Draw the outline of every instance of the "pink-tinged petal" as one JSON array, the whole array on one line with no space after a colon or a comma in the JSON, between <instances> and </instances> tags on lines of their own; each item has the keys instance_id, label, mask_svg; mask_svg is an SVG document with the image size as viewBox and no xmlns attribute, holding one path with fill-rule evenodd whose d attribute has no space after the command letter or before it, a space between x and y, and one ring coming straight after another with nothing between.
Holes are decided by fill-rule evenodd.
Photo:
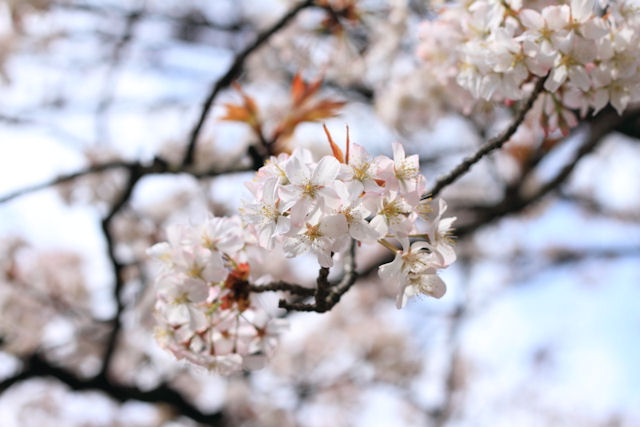
<instances>
[{"instance_id":1,"label":"pink-tinged petal","mask_svg":"<svg viewBox=\"0 0 640 427\"><path fill-rule=\"evenodd\" d=\"M168 323L173 326L181 325L188 322L190 318L189 313L189 309L183 304L170 304L165 306L165 310L164 315ZM189 333L193 332L191 330Z\"/></svg>"},{"instance_id":2,"label":"pink-tinged petal","mask_svg":"<svg viewBox=\"0 0 640 427\"><path fill-rule=\"evenodd\" d=\"M313 202L307 199L302 199L294 205L291 209L290 217L291 225L296 228L301 227L304 223L313 205Z\"/></svg>"},{"instance_id":3,"label":"pink-tinged petal","mask_svg":"<svg viewBox=\"0 0 640 427\"><path fill-rule=\"evenodd\" d=\"M386 222L385 218L381 215L376 215L369 223L371 227L375 230L379 236L383 237L387 234L388 230L388 225Z\"/></svg>"},{"instance_id":4,"label":"pink-tinged petal","mask_svg":"<svg viewBox=\"0 0 640 427\"><path fill-rule=\"evenodd\" d=\"M444 268L450 265L455 261L457 257L455 252L452 246L448 244L440 244L434 249L439 256L438 258L439 260L438 267Z\"/></svg>"},{"instance_id":5,"label":"pink-tinged petal","mask_svg":"<svg viewBox=\"0 0 640 427\"><path fill-rule=\"evenodd\" d=\"M309 167L303 162L299 155L294 154L289 160L285 166L285 170L287 177L292 184L298 185L302 184L309 179L310 175Z\"/></svg>"},{"instance_id":6,"label":"pink-tinged petal","mask_svg":"<svg viewBox=\"0 0 640 427\"><path fill-rule=\"evenodd\" d=\"M378 273L381 279L388 282L394 282L401 279L403 277L402 272L402 264L403 266L402 258L400 253L398 253L392 262L382 265L378 268Z\"/></svg>"},{"instance_id":7,"label":"pink-tinged petal","mask_svg":"<svg viewBox=\"0 0 640 427\"><path fill-rule=\"evenodd\" d=\"M565 28L569 24L570 20L571 11L568 5L561 5L559 6L548 6L542 9L542 15L545 20L547 27L551 30L559 30Z\"/></svg>"},{"instance_id":8,"label":"pink-tinged petal","mask_svg":"<svg viewBox=\"0 0 640 427\"><path fill-rule=\"evenodd\" d=\"M277 186L279 181L278 178L271 178L264 182L264 186L262 192L263 198L262 196L264 202L269 205L273 205L278 198L278 190Z\"/></svg>"},{"instance_id":9,"label":"pink-tinged petal","mask_svg":"<svg viewBox=\"0 0 640 427\"><path fill-rule=\"evenodd\" d=\"M365 162L370 162L371 158L370 154L360 145L355 143L351 143L350 154L349 164L354 165L359 165Z\"/></svg>"},{"instance_id":10,"label":"pink-tinged petal","mask_svg":"<svg viewBox=\"0 0 640 427\"><path fill-rule=\"evenodd\" d=\"M441 219L438 224L438 233L442 234L447 232L451 228L453 223L457 218L458 217L446 217L448 218Z\"/></svg>"},{"instance_id":11,"label":"pink-tinged petal","mask_svg":"<svg viewBox=\"0 0 640 427\"><path fill-rule=\"evenodd\" d=\"M192 278L187 278L181 286L186 290L189 300L194 303L199 303L205 301L209 295L209 287L204 281Z\"/></svg>"},{"instance_id":12,"label":"pink-tinged petal","mask_svg":"<svg viewBox=\"0 0 640 427\"><path fill-rule=\"evenodd\" d=\"M330 251L316 251L316 253L317 259L320 265L325 268L329 268L333 266L333 262Z\"/></svg>"},{"instance_id":13,"label":"pink-tinged petal","mask_svg":"<svg viewBox=\"0 0 640 427\"><path fill-rule=\"evenodd\" d=\"M575 86L584 91L588 91L591 86L591 81L589 77L583 66L577 65L576 66L570 67L568 72L569 76L569 81Z\"/></svg>"},{"instance_id":14,"label":"pink-tinged petal","mask_svg":"<svg viewBox=\"0 0 640 427\"><path fill-rule=\"evenodd\" d=\"M331 247L331 251L337 253L341 252L345 250L349 247L349 245L351 242L351 237L350 235L345 233L334 238L334 242Z\"/></svg>"},{"instance_id":15,"label":"pink-tinged petal","mask_svg":"<svg viewBox=\"0 0 640 427\"><path fill-rule=\"evenodd\" d=\"M396 307L397 309L401 309L405 306L408 299L407 290L409 286L406 282L400 289L398 293L396 295Z\"/></svg>"},{"instance_id":16,"label":"pink-tinged petal","mask_svg":"<svg viewBox=\"0 0 640 427\"><path fill-rule=\"evenodd\" d=\"M276 222L276 224L275 233L279 235L282 234L288 233L291 227L291 222L289 217L279 217Z\"/></svg>"},{"instance_id":17,"label":"pink-tinged petal","mask_svg":"<svg viewBox=\"0 0 640 427\"><path fill-rule=\"evenodd\" d=\"M571 13L573 20L579 22L583 22L587 20L592 15L593 7L593 0L571 0L570 4L571 8Z\"/></svg>"},{"instance_id":18,"label":"pink-tinged petal","mask_svg":"<svg viewBox=\"0 0 640 427\"><path fill-rule=\"evenodd\" d=\"M394 158L394 162L397 163L404 161L405 157L405 152L403 147L400 143L396 142L393 142L392 145Z\"/></svg>"},{"instance_id":19,"label":"pink-tinged petal","mask_svg":"<svg viewBox=\"0 0 640 427\"><path fill-rule=\"evenodd\" d=\"M216 282L221 281L225 279L228 273L224 267L219 253L213 253L210 259L202 273L203 279L210 282Z\"/></svg>"},{"instance_id":20,"label":"pink-tinged petal","mask_svg":"<svg viewBox=\"0 0 640 427\"><path fill-rule=\"evenodd\" d=\"M295 237L293 238L289 238L284 242L283 247L286 256L290 258L296 257L300 255L306 251L308 247L300 238Z\"/></svg>"},{"instance_id":21,"label":"pink-tinged petal","mask_svg":"<svg viewBox=\"0 0 640 427\"><path fill-rule=\"evenodd\" d=\"M597 114L600 110L606 106L609 101L609 95L607 89L597 89L593 94L591 98L591 105L594 110L593 115Z\"/></svg>"},{"instance_id":22,"label":"pink-tinged petal","mask_svg":"<svg viewBox=\"0 0 640 427\"><path fill-rule=\"evenodd\" d=\"M170 261L171 253L171 246L166 242L160 242L147 249L146 252L147 255L166 262Z\"/></svg>"},{"instance_id":23,"label":"pink-tinged petal","mask_svg":"<svg viewBox=\"0 0 640 427\"><path fill-rule=\"evenodd\" d=\"M534 10L529 9L525 9L520 11L519 16L523 25L528 29L539 30L544 27L544 20L541 14Z\"/></svg>"},{"instance_id":24,"label":"pink-tinged petal","mask_svg":"<svg viewBox=\"0 0 640 427\"><path fill-rule=\"evenodd\" d=\"M283 186L278 186L278 193L281 200L287 203L291 201L295 203L302 197L303 192L301 188L295 185L285 185Z\"/></svg>"},{"instance_id":25,"label":"pink-tinged petal","mask_svg":"<svg viewBox=\"0 0 640 427\"><path fill-rule=\"evenodd\" d=\"M620 88L616 88L611 91L610 101L611 103L618 113L621 116L631 99L630 95L624 89Z\"/></svg>"},{"instance_id":26,"label":"pink-tinged petal","mask_svg":"<svg viewBox=\"0 0 640 427\"><path fill-rule=\"evenodd\" d=\"M596 17L584 23L581 28L581 34L585 37L592 40L597 40L603 37L608 34L610 30L607 26L606 22L600 18Z\"/></svg>"},{"instance_id":27,"label":"pink-tinged petal","mask_svg":"<svg viewBox=\"0 0 640 427\"><path fill-rule=\"evenodd\" d=\"M548 73L550 66L543 64L540 60L530 58L526 58L525 61L528 69L534 74L539 77L544 77Z\"/></svg>"},{"instance_id":28,"label":"pink-tinged petal","mask_svg":"<svg viewBox=\"0 0 640 427\"><path fill-rule=\"evenodd\" d=\"M597 48L596 43L592 40L587 39L580 37L576 37L573 45L571 54L575 60L582 64L587 64L594 61L596 58Z\"/></svg>"},{"instance_id":29,"label":"pink-tinged petal","mask_svg":"<svg viewBox=\"0 0 640 427\"><path fill-rule=\"evenodd\" d=\"M442 279L436 274L428 274L421 278L420 288L421 287L420 291L435 298L441 298L446 292L446 285Z\"/></svg>"},{"instance_id":30,"label":"pink-tinged petal","mask_svg":"<svg viewBox=\"0 0 640 427\"><path fill-rule=\"evenodd\" d=\"M340 163L334 157L328 156L324 156L320 161L313 172L311 182L317 185L327 185L332 184L340 170Z\"/></svg>"},{"instance_id":31,"label":"pink-tinged petal","mask_svg":"<svg viewBox=\"0 0 640 427\"><path fill-rule=\"evenodd\" d=\"M183 244L185 240L186 231L186 227L182 224L172 224L167 227L167 236L169 244L174 247L179 246Z\"/></svg>"},{"instance_id":32,"label":"pink-tinged petal","mask_svg":"<svg viewBox=\"0 0 640 427\"><path fill-rule=\"evenodd\" d=\"M416 253L424 249L430 248L430 244L425 241L417 241L410 245L410 252ZM406 243L403 240L403 248Z\"/></svg>"},{"instance_id":33,"label":"pink-tinged petal","mask_svg":"<svg viewBox=\"0 0 640 427\"><path fill-rule=\"evenodd\" d=\"M545 80L544 88L548 91L552 93L556 92L560 86L564 83L567 77L567 70L566 66L562 65L552 69L550 74L546 81Z\"/></svg>"},{"instance_id":34,"label":"pink-tinged petal","mask_svg":"<svg viewBox=\"0 0 640 427\"><path fill-rule=\"evenodd\" d=\"M347 222L345 216L341 214L336 214L327 216L320 222L319 229L322 234L333 237L346 234L348 230L347 226Z\"/></svg>"},{"instance_id":35,"label":"pink-tinged petal","mask_svg":"<svg viewBox=\"0 0 640 427\"><path fill-rule=\"evenodd\" d=\"M363 242L369 244L375 243L380 238L384 237L384 234L380 234L380 232L370 224L363 222L357 222L350 225L349 230L349 234L355 239Z\"/></svg>"},{"instance_id":36,"label":"pink-tinged petal","mask_svg":"<svg viewBox=\"0 0 640 427\"><path fill-rule=\"evenodd\" d=\"M267 249L272 249L274 245L273 232L274 234L275 224L273 223L266 223L260 230L258 236L258 241L260 246Z\"/></svg>"},{"instance_id":37,"label":"pink-tinged petal","mask_svg":"<svg viewBox=\"0 0 640 427\"><path fill-rule=\"evenodd\" d=\"M335 210L339 208L341 204L341 200L337 193L333 187L326 186L316 190L318 195L321 196L322 204L323 208L331 210Z\"/></svg>"}]
</instances>

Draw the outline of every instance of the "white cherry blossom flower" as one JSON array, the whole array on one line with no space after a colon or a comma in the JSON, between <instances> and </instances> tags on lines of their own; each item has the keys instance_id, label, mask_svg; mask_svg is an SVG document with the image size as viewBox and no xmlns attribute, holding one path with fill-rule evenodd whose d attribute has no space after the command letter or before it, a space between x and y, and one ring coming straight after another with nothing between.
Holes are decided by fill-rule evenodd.
<instances>
[{"instance_id":1,"label":"white cherry blossom flower","mask_svg":"<svg viewBox=\"0 0 640 427\"><path fill-rule=\"evenodd\" d=\"M332 185L340 170L340 164L334 157L326 156L313 168L304 162L300 151L295 151L286 166L286 171L290 184L285 186L281 186L279 190L280 198L285 204L294 203L291 209L291 224L295 227L300 227L303 223L306 216L316 208L324 209L337 207L339 200Z\"/></svg>"},{"instance_id":2,"label":"white cherry blossom flower","mask_svg":"<svg viewBox=\"0 0 640 427\"><path fill-rule=\"evenodd\" d=\"M348 233L347 222L344 215L337 214L329 215L321 215L319 210L314 215L308 219L300 231L286 239L283 246L285 252L288 257L296 257L308 251L317 256L318 261L322 267L329 267L333 266L333 261L331 256L332 252L343 250L345 245L345 236Z\"/></svg>"},{"instance_id":3,"label":"white cherry blossom flower","mask_svg":"<svg viewBox=\"0 0 640 427\"><path fill-rule=\"evenodd\" d=\"M412 206L398 193L391 190L388 194L382 197L378 196L367 196L364 201L366 207L376 216L369 223L384 236L390 231L404 235L408 235L412 230L416 214L415 214Z\"/></svg>"},{"instance_id":4,"label":"white cherry blossom flower","mask_svg":"<svg viewBox=\"0 0 640 427\"><path fill-rule=\"evenodd\" d=\"M341 199L341 206L337 212L345 217L348 228L349 235L353 238L364 243L374 243L379 239L383 237L386 231L377 229L365 219L371 215L371 211L366 208L362 202L361 193L361 183L357 181L352 181L347 183L339 182L335 182L335 188Z\"/></svg>"},{"instance_id":5,"label":"white cherry blossom flower","mask_svg":"<svg viewBox=\"0 0 640 427\"><path fill-rule=\"evenodd\" d=\"M432 251L437 253L440 255L439 260L442 262L441 267L445 267L453 263L456 259L456 255L453 246L453 240L451 236L452 228L452 224L456 219L456 217L441 218L448 207L446 203L443 199L439 199L439 206L437 214L431 223L427 233L429 236L430 242L429 246Z\"/></svg>"},{"instance_id":6,"label":"white cherry blossom flower","mask_svg":"<svg viewBox=\"0 0 640 427\"><path fill-rule=\"evenodd\" d=\"M385 182L385 187L390 190L400 191L403 193L411 193L417 190L420 174L420 169L419 160L417 155L413 155L406 157L404 149L400 143L395 142L392 144L394 157L393 162L388 158L379 159L379 175Z\"/></svg>"},{"instance_id":7,"label":"white cherry blossom flower","mask_svg":"<svg viewBox=\"0 0 640 427\"><path fill-rule=\"evenodd\" d=\"M393 262L379 266L379 275L385 281L393 283L400 283L400 287L396 301L397 308L402 308L405 304L408 297L421 293L438 298L442 297L446 291L446 287L440 278L436 275L437 268L443 264L438 254L425 251L429 245L422 240L409 245L409 238L401 238L403 250L397 252Z\"/></svg>"},{"instance_id":8,"label":"white cherry blossom flower","mask_svg":"<svg viewBox=\"0 0 640 427\"><path fill-rule=\"evenodd\" d=\"M283 234L289 231L290 227L290 217L284 214L295 204L295 200L290 200L287 204L281 201L278 195L278 188L279 186L277 178L269 178L264 184L261 190L261 197L256 197L256 203L245 204L241 210L242 216L248 223L255 224L259 243L263 248L272 249L274 246L274 236Z\"/></svg>"}]
</instances>

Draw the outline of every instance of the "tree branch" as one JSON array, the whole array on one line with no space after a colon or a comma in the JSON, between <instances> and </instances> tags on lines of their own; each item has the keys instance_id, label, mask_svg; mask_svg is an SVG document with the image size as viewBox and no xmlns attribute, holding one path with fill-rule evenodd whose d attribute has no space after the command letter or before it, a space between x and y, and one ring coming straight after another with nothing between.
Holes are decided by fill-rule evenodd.
<instances>
[{"instance_id":1,"label":"tree branch","mask_svg":"<svg viewBox=\"0 0 640 427\"><path fill-rule=\"evenodd\" d=\"M454 182L469 171L471 167L485 156L493 151L501 148L514 134L522 122L543 88L546 77L538 79L538 80L532 93L525 103L519 108L511 125L500 134L488 141L483 145L472 155L466 158L449 172L438 179L434 186L427 194L423 195L422 200L429 197L434 198L446 187Z\"/></svg>"},{"instance_id":2,"label":"tree branch","mask_svg":"<svg viewBox=\"0 0 640 427\"><path fill-rule=\"evenodd\" d=\"M243 69L244 63L251 53L255 51L267 41L277 32L286 26L300 11L313 5L314 0L305 0L294 7L270 27L258 35L254 42L250 44L243 50L237 54L232 64L225 74L214 84L209 93L202 106L200 115L191 133L189 141L182 164L186 166L193 163L197 141L207 116L219 92L230 85L239 75Z\"/></svg>"},{"instance_id":3,"label":"tree branch","mask_svg":"<svg viewBox=\"0 0 640 427\"><path fill-rule=\"evenodd\" d=\"M141 176L156 174L175 174L186 173L198 179L214 177L219 175L251 171L250 167L240 166L224 170L210 169L202 171L193 170L189 167L175 167L169 164L163 159L156 157L152 163L146 164L136 161L128 161L120 160L93 165L75 172L63 175L47 181L20 189L0 197L0 204L7 202L24 195L75 180L84 176L103 172L114 169L124 169L130 171L136 168Z\"/></svg>"},{"instance_id":4,"label":"tree branch","mask_svg":"<svg viewBox=\"0 0 640 427\"><path fill-rule=\"evenodd\" d=\"M315 293L315 289L306 287L296 284L280 281L261 285L250 285L250 291L258 293L262 292L277 291L282 291L289 292L296 295L307 296L313 296Z\"/></svg>"},{"instance_id":5,"label":"tree branch","mask_svg":"<svg viewBox=\"0 0 640 427\"><path fill-rule=\"evenodd\" d=\"M333 284L328 281L329 268L321 268L317 280L317 287L315 291L315 302L311 304L297 301L292 302L282 299L279 302L279 307L289 311L311 311L321 313L329 311L339 302L341 298L355 283L358 277L356 270L355 253L356 241L352 240L348 256L348 262L345 263L345 270L342 279L337 283Z\"/></svg>"},{"instance_id":6,"label":"tree branch","mask_svg":"<svg viewBox=\"0 0 640 427\"><path fill-rule=\"evenodd\" d=\"M91 166L87 168L68 174L62 175L49 181L37 184L20 189L0 197L0 204L4 203L32 192L41 190L60 184L74 180L83 176L102 172L113 169L123 168L127 169L132 167L133 163L120 160Z\"/></svg>"},{"instance_id":7,"label":"tree branch","mask_svg":"<svg viewBox=\"0 0 640 427\"><path fill-rule=\"evenodd\" d=\"M473 232L477 229L507 215L513 214L538 201L565 182L574 170L581 159L595 149L605 136L617 128L635 120L640 116L640 110L630 111L621 116L609 109L596 117L592 122L589 136L583 143L570 161L552 178L527 197L522 196L518 190L510 197L506 197L498 204L488 208L484 208L480 218L471 223L456 228L456 236L461 237Z\"/></svg>"},{"instance_id":8,"label":"tree branch","mask_svg":"<svg viewBox=\"0 0 640 427\"><path fill-rule=\"evenodd\" d=\"M151 390L143 391L135 387L119 385L112 382L105 376L99 375L89 378L81 378L69 370L51 364L38 354L33 354L25 363L24 369L18 374L0 382L0 394L14 384L31 378L52 377L65 384L75 391L95 390L103 392L108 396L120 402L132 400L154 403L163 403L173 408L176 414L183 415L206 425L225 425L223 412L204 413L185 400L183 396L166 384L162 384Z\"/></svg>"}]
</instances>

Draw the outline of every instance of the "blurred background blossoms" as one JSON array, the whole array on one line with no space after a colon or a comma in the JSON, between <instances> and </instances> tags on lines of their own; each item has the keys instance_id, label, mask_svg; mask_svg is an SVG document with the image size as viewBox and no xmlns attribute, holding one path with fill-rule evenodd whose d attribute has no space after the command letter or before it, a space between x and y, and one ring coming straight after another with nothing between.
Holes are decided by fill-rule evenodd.
<instances>
[{"instance_id":1,"label":"blurred background blossoms","mask_svg":"<svg viewBox=\"0 0 640 427\"><path fill-rule=\"evenodd\" d=\"M0 0L0 360L0 426L389 426L557 426L634 426L640 424L640 159L639 4L635 1L474 1L453 3L406 0L215 0ZM473 153L480 154L457 174L455 167ZM392 234L383 246L375 242Z\"/></svg>"}]
</instances>

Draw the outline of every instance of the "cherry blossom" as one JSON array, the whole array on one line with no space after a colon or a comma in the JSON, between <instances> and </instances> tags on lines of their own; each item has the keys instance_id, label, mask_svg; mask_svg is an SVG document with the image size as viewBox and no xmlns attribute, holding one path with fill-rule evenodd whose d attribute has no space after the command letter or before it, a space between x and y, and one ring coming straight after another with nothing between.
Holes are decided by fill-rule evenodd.
<instances>
[{"instance_id":1,"label":"cherry blossom","mask_svg":"<svg viewBox=\"0 0 640 427\"><path fill-rule=\"evenodd\" d=\"M383 155L374 157L358 144L347 145L347 157L331 142L334 155L321 157L316 163L308 150L295 149L291 155L283 154L271 158L246 185L250 195L240 210L241 217L219 218L210 216L202 224L168 226L166 242L160 242L148 249L148 254L162 262L163 268L156 281L157 341L177 357L224 375L240 369L256 369L262 367L273 353L286 322L277 319L272 307L265 306L254 286L268 282L267 277L256 274L254 266L264 264L268 251L294 258L307 253L312 254L322 268L328 269L350 257L333 255L347 251L351 243L379 244L397 254L394 262L380 267L380 276L385 280L401 280L397 306L402 307L408 297L421 293L440 298L446 289L436 272L456 260L448 235L454 218L442 218L447 204L440 199L438 214L427 216L428 203L420 200L427 186L416 154L407 156L401 143L393 143L393 159ZM388 239L397 239L404 248L399 252ZM409 236L420 239L409 246Z\"/></svg>"}]
</instances>

